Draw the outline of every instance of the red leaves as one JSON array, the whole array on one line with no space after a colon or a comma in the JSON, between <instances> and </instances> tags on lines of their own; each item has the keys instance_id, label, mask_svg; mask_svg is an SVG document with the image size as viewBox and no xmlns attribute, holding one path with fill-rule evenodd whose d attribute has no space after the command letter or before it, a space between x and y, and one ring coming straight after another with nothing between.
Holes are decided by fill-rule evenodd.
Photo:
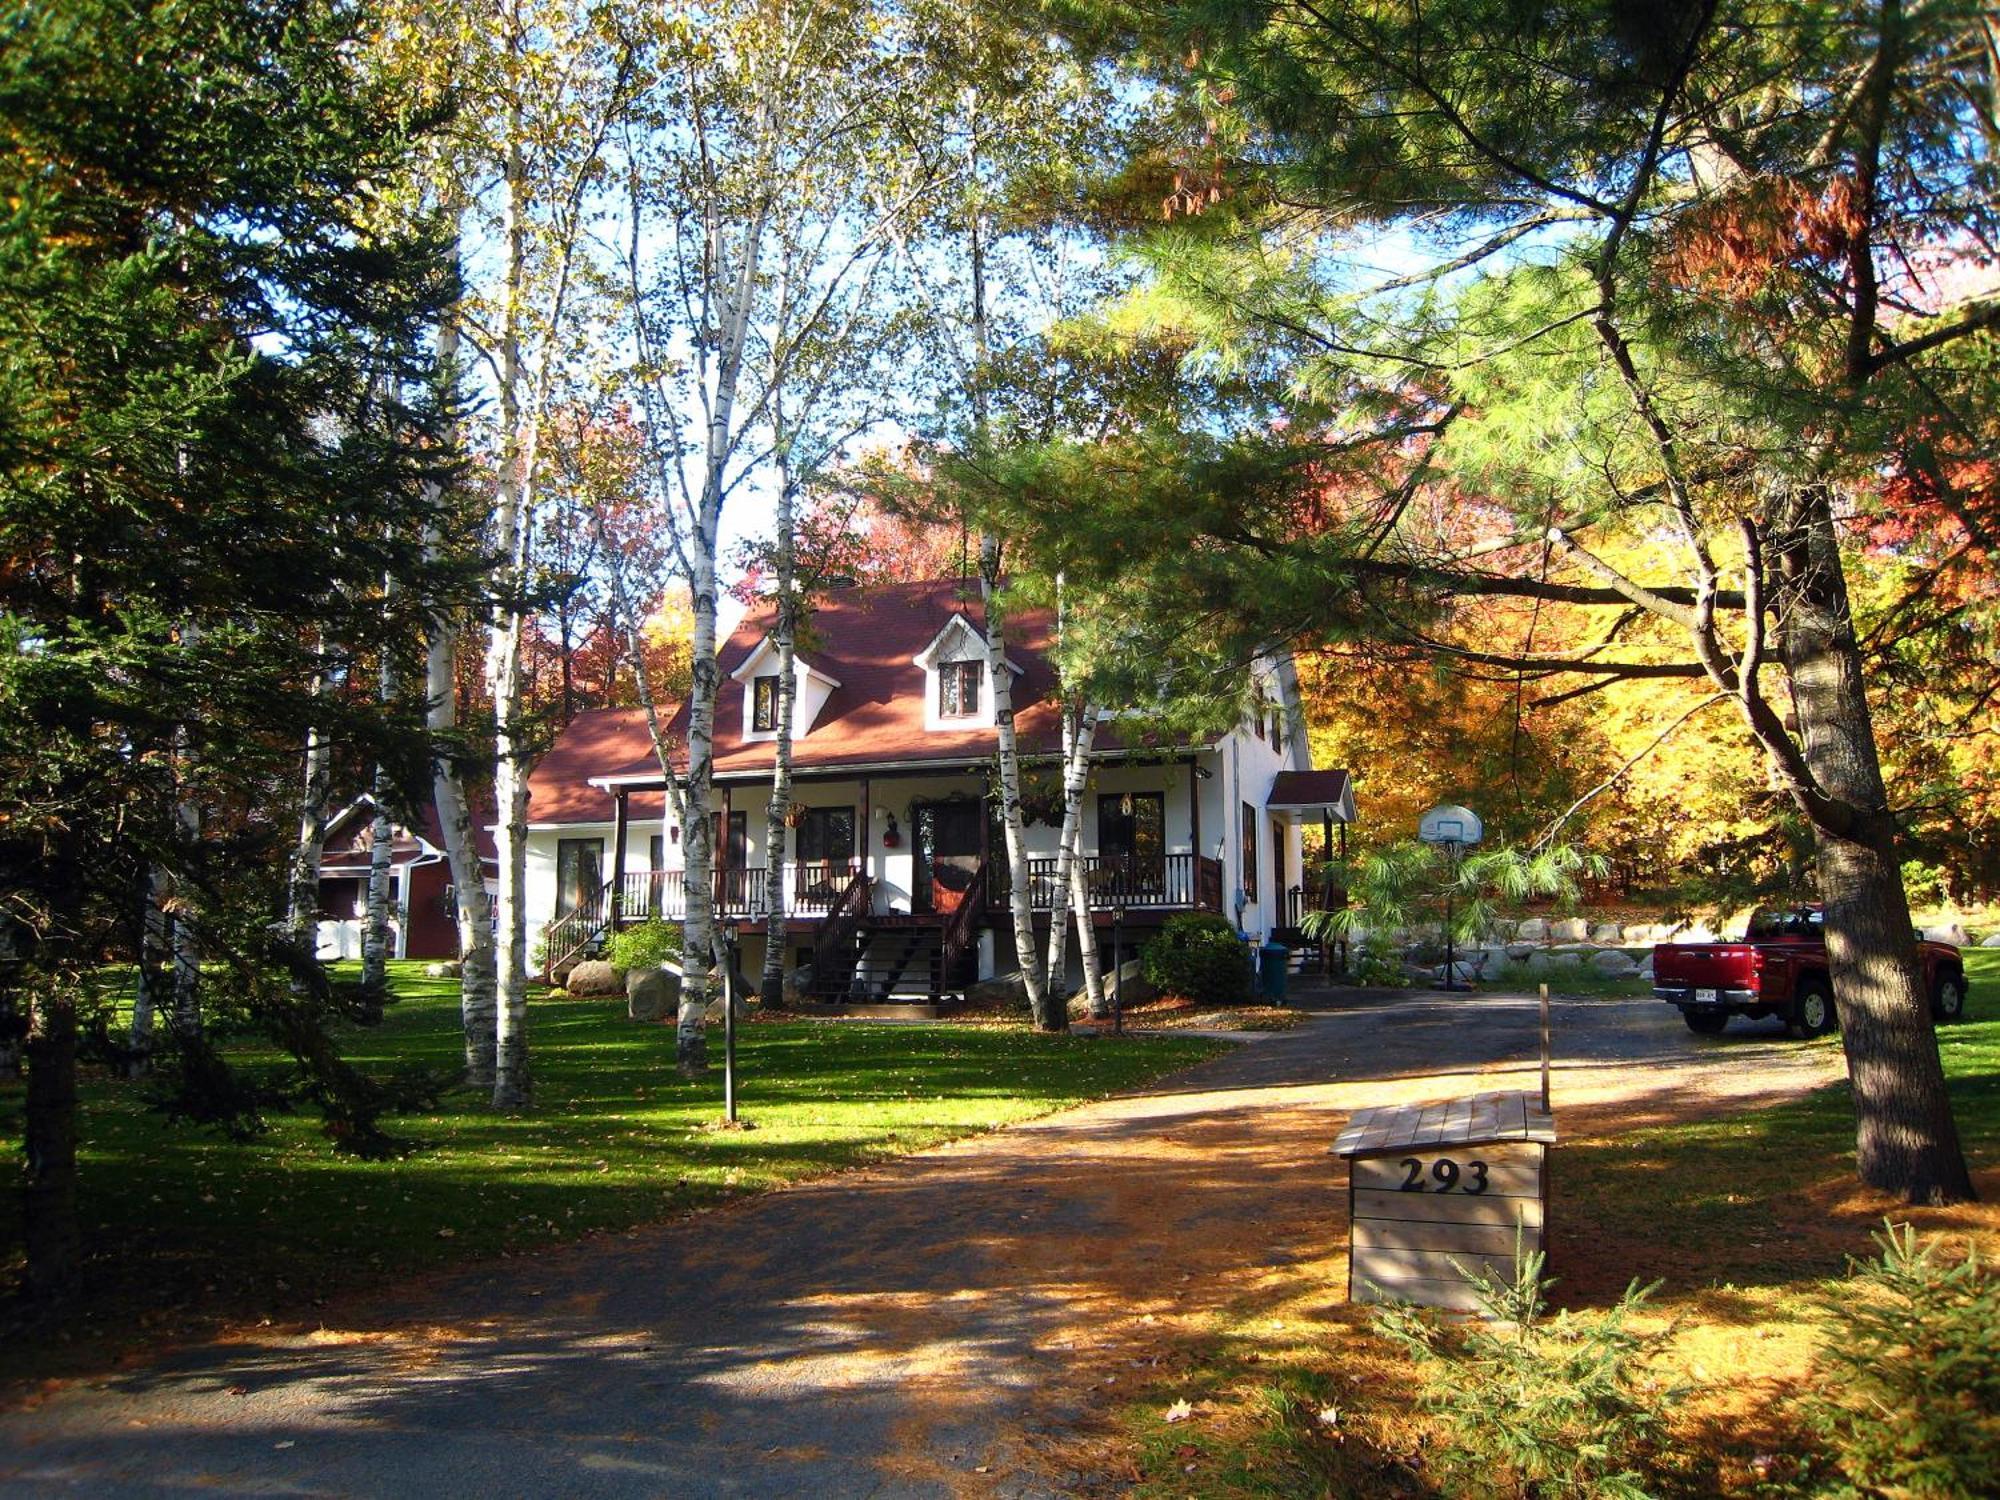
<instances>
[{"instance_id":1,"label":"red leaves","mask_svg":"<svg viewBox=\"0 0 2000 1500\"><path fill-rule=\"evenodd\" d=\"M1862 224L1859 194L1851 177L1843 173L1821 189L1791 178L1759 178L1680 215L1662 265L1666 279L1734 301L1752 300L1784 271L1807 263L1822 265L1838 261Z\"/></svg>"}]
</instances>

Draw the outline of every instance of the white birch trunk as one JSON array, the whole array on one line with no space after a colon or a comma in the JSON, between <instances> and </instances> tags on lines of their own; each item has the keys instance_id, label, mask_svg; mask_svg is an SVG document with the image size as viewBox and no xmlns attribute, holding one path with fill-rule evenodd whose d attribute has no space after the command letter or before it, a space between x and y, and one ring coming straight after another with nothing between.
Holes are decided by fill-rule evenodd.
<instances>
[{"instance_id":1,"label":"white birch trunk","mask_svg":"<svg viewBox=\"0 0 2000 1500\"><path fill-rule=\"evenodd\" d=\"M492 907L479 854L474 822L459 766L450 752L457 723L457 671L461 626L458 619L440 610L429 617L425 661L426 724L432 741L432 797L451 875L458 939L465 1080L469 1087L489 1093L494 1084L496 1029L496 970ZM461 335L455 316L447 318L438 332L439 367L448 371L457 363ZM423 536L427 562L441 561L445 544L438 524L428 522ZM429 480L425 499L433 509L442 502L442 486Z\"/></svg>"},{"instance_id":2,"label":"white birch trunk","mask_svg":"<svg viewBox=\"0 0 2000 1500\"><path fill-rule=\"evenodd\" d=\"M1100 964L1096 932L1092 919L1091 896L1082 861L1072 860L1069 892L1072 912L1077 924L1079 957L1090 1014L1095 1019L1103 1019L1111 1014Z\"/></svg>"},{"instance_id":3,"label":"white birch trunk","mask_svg":"<svg viewBox=\"0 0 2000 1500\"><path fill-rule=\"evenodd\" d=\"M386 769L378 765L373 780L374 817L371 824L371 854L367 891L362 963L362 985L369 994L380 996L386 987L386 964L390 939L389 898L393 829L385 806L390 784ZM397 684L393 655L385 643L380 666L379 699L385 710L394 700Z\"/></svg>"},{"instance_id":4,"label":"white birch trunk","mask_svg":"<svg viewBox=\"0 0 2000 1500\"><path fill-rule=\"evenodd\" d=\"M460 956L461 1011L466 1084L484 1092L492 1089L495 1064L495 954L491 904L479 855L472 815L458 767L449 755L433 750L433 799L452 877ZM440 616L432 620L426 659L427 724L436 746L448 741L456 725L457 624Z\"/></svg>"},{"instance_id":5,"label":"white birch trunk","mask_svg":"<svg viewBox=\"0 0 2000 1500\"><path fill-rule=\"evenodd\" d=\"M1054 885L1059 903L1068 901L1073 869L1081 869L1078 856L1083 798L1088 779L1091 750L1098 720L1097 709L1084 704L1080 715L1066 705L1062 714L1064 751L1063 814L1059 837ZM1053 1001L1066 998L1067 957L1066 940L1069 925L1059 907L1051 913L1046 980Z\"/></svg>"},{"instance_id":6,"label":"white birch trunk","mask_svg":"<svg viewBox=\"0 0 2000 1500\"><path fill-rule=\"evenodd\" d=\"M141 923L140 958L129 1038L135 1053L133 1072L143 1071L155 1041L155 1027L158 1011L171 1004L171 920L166 909L171 893L171 880L163 866L153 865L149 871Z\"/></svg>"},{"instance_id":7,"label":"white birch trunk","mask_svg":"<svg viewBox=\"0 0 2000 1500\"><path fill-rule=\"evenodd\" d=\"M492 1100L496 1108L523 1108L531 1099L526 1036L527 948L525 897L526 748L523 744L521 650L528 545L532 532L530 489L536 431L523 403L522 329L525 294L528 187L522 142L523 118L517 90L510 100L506 129L503 229L507 258L505 305L499 353L499 405L504 444L497 487L493 536L506 561L500 596L490 619L486 679L495 718L496 847L498 878L494 1080Z\"/></svg>"},{"instance_id":8,"label":"white birch trunk","mask_svg":"<svg viewBox=\"0 0 2000 1500\"><path fill-rule=\"evenodd\" d=\"M782 1003L786 959L784 943L787 916L785 908L787 814L791 799L792 773L792 738L796 691L794 672L797 604L795 594L794 509L789 476L782 476L777 516L777 603L774 632L778 661L773 783L767 810L767 911L766 950L760 989L763 1004L774 1008ZM857 843L866 831L857 830Z\"/></svg>"},{"instance_id":9,"label":"white birch trunk","mask_svg":"<svg viewBox=\"0 0 2000 1500\"><path fill-rule=\"evenodd\" d=\"M289 874L287 933L291 942L303 960L310 961L316 956L317 936L318 885L327 818L327 803L330 787L331 749L323 729L316 725L308 730L304 759L304 777L294 849ZM324 697L332 686L324 671L314 686L314 697Z\"/></svg>"},{"instance_id":10,"label":"white birch trunk","mask_svg":"<svg viewBox=\"0 0 2000 1500\"><path fill-rule=\"evenodd\" d=\"M693 629L684 830L687 912L684 924L684 979L676 1032L677 1060L682 1072L691 1076L706 1071L705 1019L710 962L719 952L714 914L714 853L710 816L715 708L718 690L716 548L734 434L735 406L755 299L766 220L761 213L746 228L735 276L723 292L722 339L717 357L715 393L705 432L703 481L691 531L689 565Z\"/></svg>"},{"instance_id":11,"label":"white birch trunk","mask_svg":"<svg viewBox=\"0 0 2000 1500\"><path fill-rule=\"evenodd\" d=\"M200 953L198 930L190 912L182 908L171 912L172 983L169 1022L176 1042L190 1045L201 1037L203 1031L199 989ZM200 838L202 817L198 804L184 795L176 806L177 835L184 846L191 846ZM177 733L177 752L185 750L186 735Z\"/></svg>"},{"instance_id":12,"label":"white birch trunk","mask_svg":"<svg viewBox=\"0 0 2000 1500\"><path fill-rule=\"evenodd\" d=\"M684 852L686 913L683 924L683 984L676 1028L676 1061L682 1073L691 1077L706 1071L705 1019L709 975L714 949L714 854L710 816L714 715L719 675L716 660L717 606L712 534L706 539L697 536L690 585L693 610L692 663L688 729L688 757L682 839Z\"/></svg>"},{"instance_id":13,"label":"white birch trunk","mask_svg":"<svg viewBox=\"0 0 2000 1500\"><path fill-rule=\"evenodd\" d=\"M1020 792L1020 766L1014 722L1011 674L1005 658L1004 621L997 602L1000 555L999 538L989 533L981 541L981 586L988 646L988 670L994 707L1003 835L1009 866L1009 898L1017 959L1037 1030L1066 1030L1066 1014L1060 1004L1050 1004L1035 937Z\"/></svg>"}]
</instances>

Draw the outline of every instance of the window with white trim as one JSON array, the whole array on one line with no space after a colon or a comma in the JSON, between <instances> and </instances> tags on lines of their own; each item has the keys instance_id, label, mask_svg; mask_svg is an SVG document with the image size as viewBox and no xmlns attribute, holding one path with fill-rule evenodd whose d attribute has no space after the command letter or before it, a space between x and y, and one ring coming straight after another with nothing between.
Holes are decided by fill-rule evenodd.
<instances>
[{"instance_id":1,"label":"window with white trim","mask_svg":"<svg viewBox=\"0 0 2000 1500\"><path fill-rule=\"evenodd\" d=\"M774 732L776 728L779 677L776 673L755 676L752 683L753 699L752 732Z\"/></svg>"},{"instance_id":2,"label":"window with white trim","mask_svg":"<svg viewBox=\"0 0 2000 1500\"><path fill-rule=\"evenodd\" d=\"M977 716L980 711L980 693L983 665L976 661L943 662L937 669L939 687L938 712L940 718L964 718Z\"/></svg>"}]
</instances>

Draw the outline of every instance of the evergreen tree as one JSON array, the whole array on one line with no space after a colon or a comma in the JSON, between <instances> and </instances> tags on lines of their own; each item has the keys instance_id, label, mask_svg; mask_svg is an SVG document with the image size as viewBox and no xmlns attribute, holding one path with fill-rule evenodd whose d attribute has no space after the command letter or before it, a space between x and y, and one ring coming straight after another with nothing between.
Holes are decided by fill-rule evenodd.
<instances>
[{"instance_id":1,"label":"evergreen tree","mask_svg":"<svg viewBox=\"0 0 2000 1500\"><path fill-rule=\"evenodd\" d=\"M1428 5L1148 5L1092 18L1152 57L1185 106L1188 144L1173 157L1168 209L1202 210L1149 245L1154 291L1127 309L1128 321L1258 392L1171 446L1154 505L1094 521L1159 545L1150 598L1163 620L1227 608L1246 632L1324 636L1335 626L1449 653L1457 661L1579 680L1694 679L1725 701L1810 830L1857 1112L1862 1180L1928 1203L1972 1192L1948 1105L1899 868L1899 821L1886 793L1837 533L1893 499L1924 533L1905 549L1935 559L1909 597L1917 603L1944 570L1982 565L2000 525L1992 482L1992 338L2000 303L1971 276L1994 233L1995 78L1978 8L1870 3L1505 3L1445 0ZM1462 597L1499 595L1610 611L1602 638L1579 650L1444 647L1435 627Z\"/></svg>"},{"instance_id":2,"label":"evergreen tree","mask_svg":"<svg viewBox=\"0 0 2000 1500\"><path fill-rule=\"evenodd\" d=\"M313 684L332 668L411 629L415 611L382 608L381 580L407 580L397 599L414 606L437 596L416 552L434 402L406 400L430 367L419 340L453 290L434 236L371 226L369 184L391 180L426 121L408 116L391 84L358 71L351 9L325 0L183 0L170 6L75 0L64 5L8 4L0 66L0 550L0 879L9 938L21 961L7 975L29 1017L24 1197L30 1290L58 1293L77 1270L75 1078L80 1018L97 965L136 956L144 895L161 874L174 885L178 954L199 955L201 1004L254 1018L297 1057L339 1143L374 1146L381 1093L338 1063L320 1024L340 999L272 923L284 905L286 831L272 809L291 805L309 730L422 779L424 742L365 703L316 698ZM206 1055L178 1021L173 1039L191 1067ZM209 1105L240 1118L242 1099Z\"/></svg>"}]
</instances>

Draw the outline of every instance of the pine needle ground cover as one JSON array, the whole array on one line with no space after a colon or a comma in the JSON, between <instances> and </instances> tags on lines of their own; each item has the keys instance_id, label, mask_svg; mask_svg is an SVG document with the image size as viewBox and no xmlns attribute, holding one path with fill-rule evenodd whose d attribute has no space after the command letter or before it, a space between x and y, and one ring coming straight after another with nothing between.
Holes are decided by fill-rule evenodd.
<instances>
[{"instance_id":1,"label":"pine needle ground cover","mask_svg":"<svg viewBox=\"0 0 2000 1500\"><path fill-rule=\"evenodd\" d=\"M534 1250L990 1130L1136 1085L1225 1050L1213 1040L1151 1036L1093 1039L945 1023L883 1026L820 1022L757 1023L739 1031L739 1104L750 1130L716 1130L722 1112L721 1033L713 1031L711 1076L691 1084L674 1072L672 1028L632 1024L618 1000L537 999L529 1012L537 1103L531 1111L501 1115L466 1093L446 1094L439 1111L389 1121L412 1148L397 1160L367 1163L334 1153L310 1110L275 1116L262 1139L238 1145L152 1114L133 1086L96 1076L83 1089L82 1217L91 1246L83 1302L66 1322L0 1338L0 1377L60 1368L101 1351L233 1320L297 1313L325 1296L454 1262ZM381 1025L344 1034L345 1056L373 1073L412 1063L450 1069L461 1054L456 981L429 979L413 962L390 966L396 1002ZM0 1226L0 1281L11 1281L20 1266L19 1219L11 1204ZM0 1131L17 1139L20 1084L0 1084ZM278 1058L248 1043L230 1050L233 1063L276 1070Z\"/></svg>"},{"instance_id":2,"label":"pine needle ground cover","mask_svg":"<svg viewBox=\"0 0 2000 1500\"><path fill-rule=\"evenodd\" d=\"M1975 1247L1982 1261L2000 1261L2000 950L1966 950L1971 1019L1937 1033L1959 1127L1983 1202L1916 1211L1857 1187L1853 1175L1853 1115L1844 1083L1761 1111L1676 1119L1672 1102L1611 1129L1567 1130L1551 1161L1552 1304L1588 1314L1611 1308L1633 1281L1662 1283L1633 1324L1640 1332L1667 1334L1663 1356L1643 1378L1682 1395L1667 1404L1666 1464L1643 1487L1648 1494L1801 1496L1837 1492L1810 1428L1813 1399L1851 1386L1827 1350L1837 1327L1832 1309L1853 1302L1850 1265L1874 1257L1885 1217L1911 1226L1949 1258ZM1329 1245L1284 1280L1207 1319L1182 1343L1159 1352L1145 1390L1109 1412L1080 1460L1123 1477L1139 1496L1419 1495L1440 1493L1436 1445L1450 1440L1420 1404L1421 1373L1372 1323L1371 1310L1345 1302L1345 1234L1329 1192Z\"/></svg>"}]
</instances>

